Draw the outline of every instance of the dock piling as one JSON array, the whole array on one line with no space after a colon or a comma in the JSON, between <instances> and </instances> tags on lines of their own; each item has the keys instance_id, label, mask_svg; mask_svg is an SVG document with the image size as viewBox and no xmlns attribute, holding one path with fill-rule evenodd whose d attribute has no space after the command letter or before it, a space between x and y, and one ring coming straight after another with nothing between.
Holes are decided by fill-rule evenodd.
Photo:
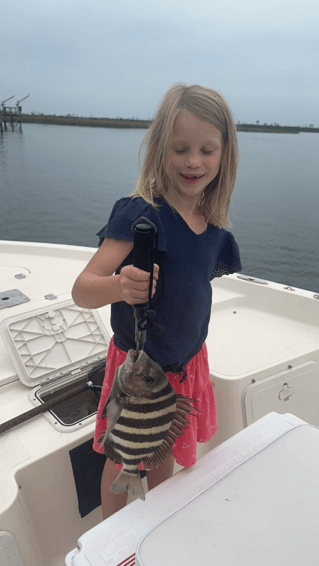
<instances>
[{"instance_id":1,"label":"dock piling","mask_svg":"<svg viewBox=\"0 0 319 566\"><path fill-rule=\"evenodd\" d=\"M22 132L21 117L22 109L21 102L30 96L29 94L17 102L15 107L5 106L5 103L15 97L14 95L5 100L1 102L0 123L0 133L3 133L3 131L7 131L7 121L10 120L12 131L14 131L15 121L19 126L19 131ZM1 125L3 121L3 126Z\"/></svg>"}]
</instances>

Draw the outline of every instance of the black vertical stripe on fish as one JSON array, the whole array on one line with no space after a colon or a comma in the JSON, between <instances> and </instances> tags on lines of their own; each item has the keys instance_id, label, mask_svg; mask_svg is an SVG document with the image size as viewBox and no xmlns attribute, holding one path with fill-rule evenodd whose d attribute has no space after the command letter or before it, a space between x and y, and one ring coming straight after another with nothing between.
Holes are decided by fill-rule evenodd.
<instances>
[{"instance_id":1,"label":"black vertical stripe on fish","mask_svg":"<svg viewBox=\"0 0 319 566\"><path fill-rule=\"evenodd\" d=\"M149 442L154 441L161 440L169 433L168 428L164 432L151 432L146 434L142 434L142 431L138 434L127 433L117 429L112 429L112 436L116 438L117 437L123 440L134 442Z\"/></svg>"},{"instance_id":2,"label":"black vertical stripe on fish","mask_svg":"<svg viewBox=\"0 0 319 566\"><path fill-rule=\"evenodd\" d=\"M176 410L170 412L165 415L159 416L154 417L156 418L142 419L135 419L123 417L120 417L118 424L124 426L131 428L135 428L146 429L152 428L156 426L161 426L173 421Z\"/></svg>"},{"instance_id":3,"label":"black vertical stripe on fish","mask_svg":"<svg viewBox=\"0 0 319 566\"><path fill-rule=\"evenodd\" d=\"M145 414L157 411L165 410L175 404L175 395L172 394L168 397L166 397L161 400L154 400L151 402L143 404L130 404L129 408L129 412L136 413L138 418L141 414Z\"/></svg>"}]
</instances>

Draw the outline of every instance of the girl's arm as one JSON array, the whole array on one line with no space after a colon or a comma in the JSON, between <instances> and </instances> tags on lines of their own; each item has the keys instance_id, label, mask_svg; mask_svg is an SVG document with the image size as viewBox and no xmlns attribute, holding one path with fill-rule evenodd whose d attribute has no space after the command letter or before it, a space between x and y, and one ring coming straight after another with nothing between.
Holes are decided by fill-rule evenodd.
<instances>
[{"instance_id":1,"label":"girl's arm","mask_svg":"<svg viewBox=\"0 0 319 566\"><path fill-rule=\"evenodd\" d=\"M72 290L72 296L75 303L79 306L85 308L98 308L102 306L120 301L125 301L131 305L147 302L148 298L149 280L150 274L137 268L132 265L125 266L121 271L119 275L112 275L130 253L133 247L133 242L129 242L124 240L118 240L111 238L106 238L98 250L78 278L75 283ZM158 277L158 266L154 264L153 289L152 294L154 294Z\"/></svg>"}]
</instances>

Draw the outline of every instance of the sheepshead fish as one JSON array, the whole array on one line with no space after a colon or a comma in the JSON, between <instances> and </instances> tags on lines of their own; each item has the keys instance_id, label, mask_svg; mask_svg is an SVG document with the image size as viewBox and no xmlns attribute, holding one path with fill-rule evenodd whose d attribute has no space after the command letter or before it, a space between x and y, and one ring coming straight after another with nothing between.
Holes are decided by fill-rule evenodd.
<instances>
[{"instance_id":1,"label":"sheepshead fish","mask_svg":"<svg viewBox=\"0 0 319 566\"><path fill-rule=\"evenodd\" d=\"M137 497L145 501L145 495L139 472L139 465L142 461L145 470L150 470L160 465L170 453L175 440L188 426L189 422L186 417L197 410L191 405L195 400L186 397L175 393L163 370L143 351L137 352L133 350L129 350L125 361L117 370L111 391L102 411L102 418L107 417L107 428L99 439L100 445L104 446L105 455L117 464L123 464L122 469L109 489L115 493L121 493L125 491L131 491Z\"/></svg>"}]
</instances>

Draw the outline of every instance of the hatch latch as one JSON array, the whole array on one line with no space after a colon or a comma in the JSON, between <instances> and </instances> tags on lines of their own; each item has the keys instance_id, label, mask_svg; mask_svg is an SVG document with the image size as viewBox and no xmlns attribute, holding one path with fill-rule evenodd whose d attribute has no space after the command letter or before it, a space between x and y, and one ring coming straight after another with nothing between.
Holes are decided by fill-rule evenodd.
<instances>
[{"instance_id":1,"label":"hatch latch","mask_svg":"<svg viewBox=\"0 0 319 566\"><path fill-rule=\"evenodd\" d=\"M292 396L294 392L293 388L288 385L288 383L284 383L283 385L283 389L279 392L279 399L284 401L288 401L291 396Z\"/></svg>"}]
</instances>

